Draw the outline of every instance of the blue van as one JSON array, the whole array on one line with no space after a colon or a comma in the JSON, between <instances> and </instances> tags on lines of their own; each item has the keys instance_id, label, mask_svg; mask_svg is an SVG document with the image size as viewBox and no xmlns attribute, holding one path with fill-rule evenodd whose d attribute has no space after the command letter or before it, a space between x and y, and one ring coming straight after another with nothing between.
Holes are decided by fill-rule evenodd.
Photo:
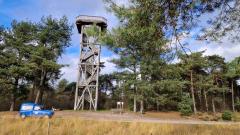
<instances>
[{"instance_id":1,"label":"blue van","mask_svg":"<svg viewBox=\"0 0 240 135\"><path fill-rule=\"evenodd\" d=\"M37 104L33 103L22 103L20 109L19 114L21 118L30 117L30 116L43 117L49 118L53 116L54 112L53 110L44 110L42 109L42 105Z\"/></svg>"}]
</instances>

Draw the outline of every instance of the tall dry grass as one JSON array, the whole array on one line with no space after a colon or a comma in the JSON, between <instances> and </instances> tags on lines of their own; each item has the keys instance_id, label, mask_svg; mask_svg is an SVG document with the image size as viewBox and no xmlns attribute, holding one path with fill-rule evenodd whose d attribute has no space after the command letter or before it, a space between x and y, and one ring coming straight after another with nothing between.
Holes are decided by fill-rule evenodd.
<instances>
[{"instance_id":1,"label":"tall dry grass","mask_svg":"<svg viewBox=\"0 0 240 135\"><path fill-rule=\"evenodd\" d=\"M121 122L103 121L85 120L78 118L64 118L66 119L56 118L49 119L31 118L24 119L16 118L0 118L0 134L3 135L63 135L240 135L240 125L196 125L168 124L150 123L128 122Z\"/></svg>"}]
</instances>

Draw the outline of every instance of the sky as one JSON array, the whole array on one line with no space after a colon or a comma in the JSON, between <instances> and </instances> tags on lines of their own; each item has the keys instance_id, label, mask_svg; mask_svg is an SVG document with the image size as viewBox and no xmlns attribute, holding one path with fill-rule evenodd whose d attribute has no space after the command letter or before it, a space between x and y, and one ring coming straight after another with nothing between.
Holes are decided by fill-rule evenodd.
<instances>
[{"instance_id":1,"label":"sky","mask_svg":"<svg viewBox=\"0 0 240 135\"><path fill-rule=\"evenodd\" d=\"M46 16L51 15L55 18L59 18L66 14L71 24L75 24L76 17L79 15L87 15L100 16L105 17L108 21L108 31L112 28L117 26L119 21L113 14L107 11L104 4L102 0L0 0L0 25L7 27L11 27L11 21L14 19L18 21L27 20L34 22L38 22L42 16ZM213 42L209 43L205 41L198 41L194 39L195 35L200 33L200 27L193 29L190 34L182 38L181 42L190 44L189 48L193 51L201 51L205 50L204 55L210 55L217 54L226 58L226 61L229 61L240 55L240 44L231 42L227 39L223 39L223 43ZM76 81L77 69L77 65L79 60L80 40L80 36L77 31L76 27L74 27L73 34L71 40L71 47L67 48L64 54L58 61L60 63L69 65L69 66L62 68L62 78L65 78L70 81ZM106 48L104 46L101 53L101 61L105 62L105 68L101 69L101 74L105 74L113 72L118 70L115 65L109 62L112 58L117 58L117 56ZM217 14L208 14L199 18L199 24L207 28L206 20L213 18ZM115 0L119 4L126 4L128 0Z\"/></svg>"}]
</instances>

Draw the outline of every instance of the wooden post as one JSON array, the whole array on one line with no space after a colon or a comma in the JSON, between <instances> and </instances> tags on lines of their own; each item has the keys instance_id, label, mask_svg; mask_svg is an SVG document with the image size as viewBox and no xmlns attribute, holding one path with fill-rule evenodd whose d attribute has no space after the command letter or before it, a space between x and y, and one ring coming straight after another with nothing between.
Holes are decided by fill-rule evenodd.
<instances>
[{"instance_id":1,"label":"wooden post","mask_svg":"<svg viewBox=\"0 0 240 135\"><path fill-rule=\"evenodd\" d=\"M47 135L49 135L50 131L50 121L48 121L48 126L47 131Z\"/></svg>"},{"instance_id":2,"label":"wooden post","mask_svg":"<svg viewBox=\"0 0 240 135\"><path fill-rule=\"evenodd\" d=\"M80 72L81 66L79 62L78 66L77 79L76 86L75 95L74 110L77 110L78 106L78 96L79 86L80 76L83 74ZM82 32L80 35L80 41L81 45L80 50L81 51L83 44L82 40L83 40L82 36L83 36ZM81 26L81 29L83 29L83 26ZM81 57L82 53L81 55L80 53L80 59Z\"/></svg>"},{"instance_id":3,"label":"wooden post","mask_svg":"<svg viewBox=\"0 0 240 135\"><path fill-rule=\"evenodd\" d=\"M98 105L98 96L99 82L99 76L98 78L99 74L100 64L100 59L101 45L99 45L98 56L97 70L96 86L95 97L95 105L94 109L96 112Z\"/></svg>"}]
</instances>

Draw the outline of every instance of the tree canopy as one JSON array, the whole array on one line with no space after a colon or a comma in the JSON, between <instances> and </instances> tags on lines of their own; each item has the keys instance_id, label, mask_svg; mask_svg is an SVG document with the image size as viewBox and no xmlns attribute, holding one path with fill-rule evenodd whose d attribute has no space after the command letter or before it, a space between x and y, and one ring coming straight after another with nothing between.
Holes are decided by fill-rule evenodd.
<instances>
[{"instance_id":1,"label":"tree canopy","mask_svg":"<svg viewBox=\"0 0 240 135\"><path fill-rule=\"evenodd\" d=\"M53 82L60 77L60 68L65 66L57 63L57 59L61 56L64 51L64 49L70 45L70 39L72 27L68 22L67 18L63 17L58 20L49 16L47 17L43 17L39 23L35 23L24 21L21 22L13 21L10 29L1 29L1 41L2 39L0 54L1 59L0 66L1 78L1 82L4 83L3 88L1 85L2 90L7 92L11 98L11 110L13 110L17 99L22 98L33 100L36 90L37 92L35 102L42 102L43 92L49 90L53 87L52 82ZM27 96L28 91L30 91L29 95Z\"/></svg>"}]
</instances>

